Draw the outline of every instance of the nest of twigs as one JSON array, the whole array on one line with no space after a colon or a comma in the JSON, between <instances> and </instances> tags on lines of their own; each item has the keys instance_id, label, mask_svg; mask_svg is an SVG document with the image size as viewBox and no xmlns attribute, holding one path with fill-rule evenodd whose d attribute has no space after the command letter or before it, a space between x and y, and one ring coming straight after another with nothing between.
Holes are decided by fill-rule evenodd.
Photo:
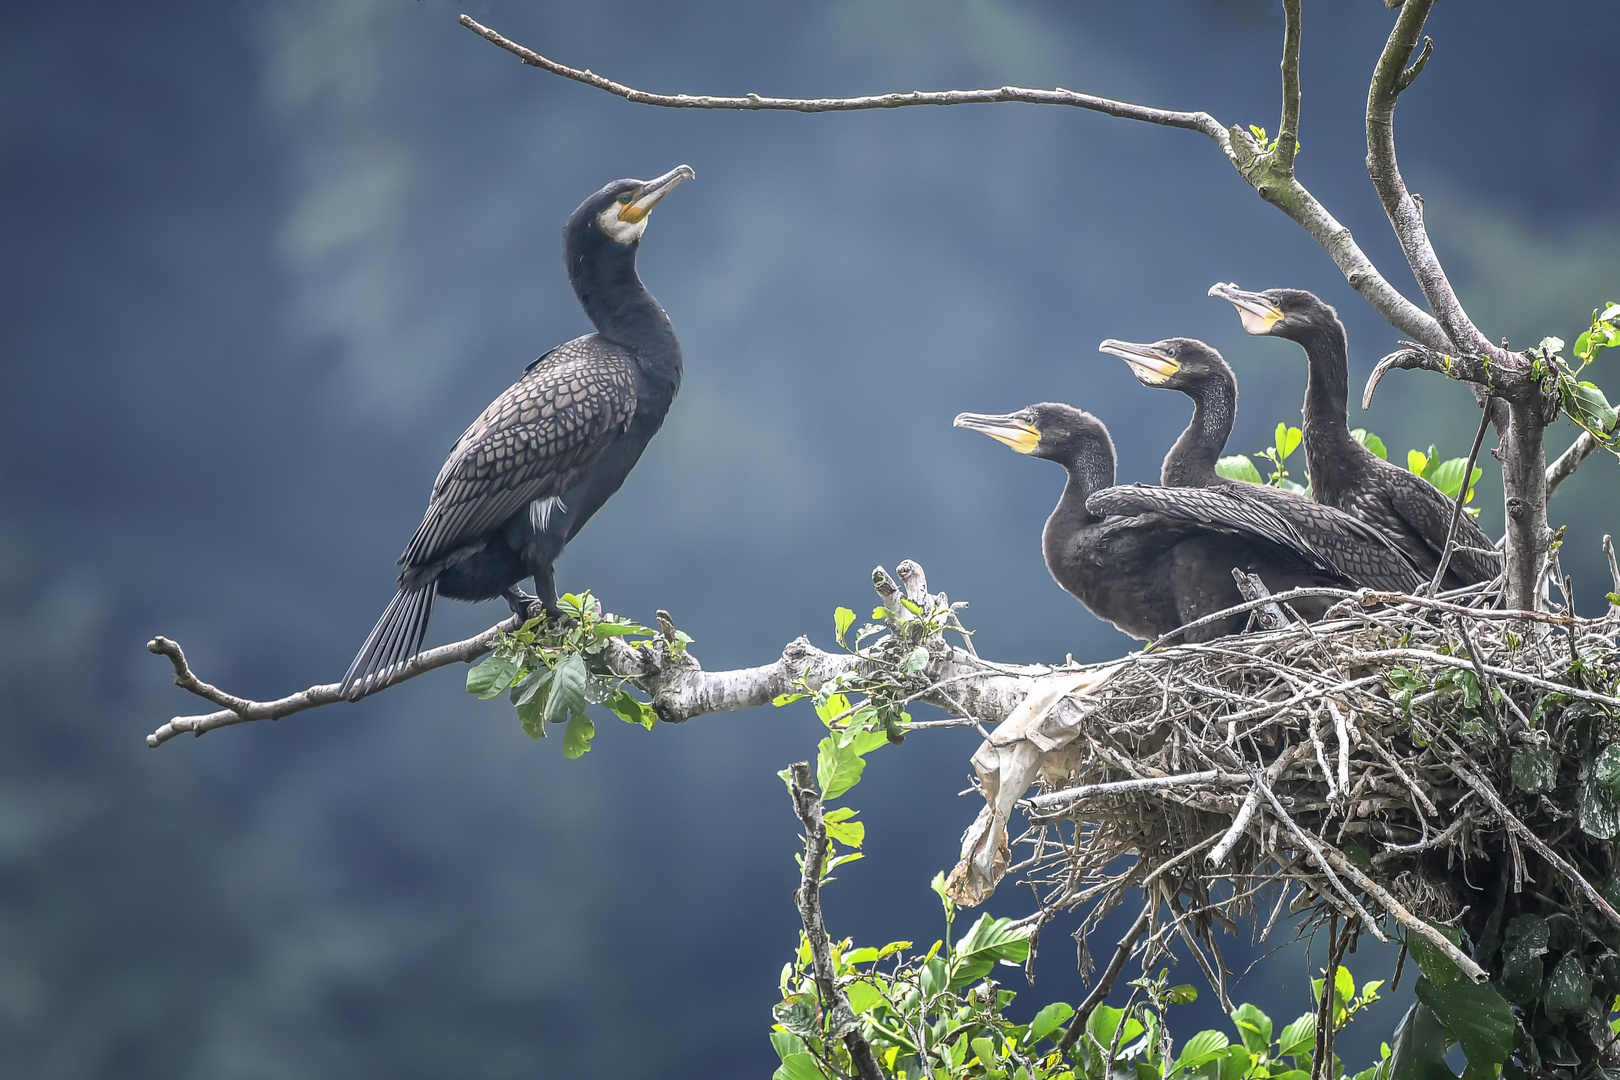
<instances>
[{"instance_id":1,"label":"nest of twigs","mask_svg":"<svg viewBox=\"0 0 1620 1080\"><path fill-rule=\"evenodd\" d=\"M1103 915L1120 904L1143 905L1123 952L1147 951L1144 964L1184 944L1228 1006L1219 930L1260 940L1336 918L1352 933L1426 938L1478 982L1489 975L1469 952L1505 919L1525 910L1572 913L1587 921L1620 923L1602 894L1615 882L1611 837L1620 834L1620 746L1611 776L1604 754L1620 734L1620 701L1615 695L1617 615L1586 621L1565 614L1492 611L1479 592L1432 598L1360 595L1346 600L1323 622L1134 654L1077 699L1082 717L1067 745L1046 752L1040 766L1042 793L1021 802L1031 826L1012 843L1011 860L1039 896L1036 929L1062 910L1081 910L1080 948ZM1468 933L1461 950L1431 924L1450 924Z\"/></svg>"}]
</instances>

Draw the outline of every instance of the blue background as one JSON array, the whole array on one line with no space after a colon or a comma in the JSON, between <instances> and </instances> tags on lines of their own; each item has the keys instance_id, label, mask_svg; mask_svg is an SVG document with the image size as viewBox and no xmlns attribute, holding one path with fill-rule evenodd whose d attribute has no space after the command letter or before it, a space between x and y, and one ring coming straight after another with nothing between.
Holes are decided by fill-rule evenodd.
<instances>
[{"instance_id":1,"label":"blue background","mask_svg":"<svg viewBox=\"0 0 1620 1080\"><path fill-rule=\"evenodd\" d=\"M1305 366L1293 345L1248 339L1211 282L1310 287L1338 306L1350 329L1354 386L1396 339L1298 227L1256 198L1204 137L1067 110L1010 105L814 116L651 110L539 73L455 25L461 10L552 56L653 90L824 95L915 88L1055 84L1275 128L1280 16L1271 0L1166 0L1149 4L844 0L794 5L291 0L275 5L196 2L9 5L0 19L0 1072L17 1077L761 1077L775 1066L765 1034L779 970L793 946L796 825L775 770L812 752L821 727L805 706L706 718L648 733L608 721L582 761L523 736L505 705L472 701L452 669L364 702L147 749L142 738L173 713L198 711L142 646L154 632L180 639L202 678L261 699L338 677L391 593L393 568L448 444L534 355L588 328L562 276L558 229L579 200L608 180L691 164L699 175L657 210L642 248L641 270L683 337L688 379L662 435L559 565L559 580L643 621L669 608L709 669L768 662L797 633L830 644L832 607L870 605L869 569L914 557L967 611L985 654L1013 660L1103 659L1133 647L1051 584L1036 539L1062 477L949 424L953 415L1061 398L1095 411L1114 427L1124 480L1150 480L1189 410L1180 396L1145 392L1097 341L1199 335L1227 352L1244 387L1234 451L1264 448L1278 419L1297 420ZM1573 341L1594 306L1620 294L1611 3L1440 4L1435 58L1399 107L1400 159L1464 301L1484 330L1522 347L1552 333ZM868 854L827 895L833 931L871 942L938 935L930 875L952 864L976 800L959 798L977 736L953 730L877 753L853 801L869 824ZM1301 176L1408 295L1415 293L1363 169L1365 85L1392 16L1373 0L1306 6ZM1463 455L1477 415L1466 392L1419 373L1395 373L1367 419L1401 461L1410 445ZM1553 518L1571 523L1565 566L1598 609L1606 584L1597 538L1617 526L1614 461L1594 459L1555 499ZM1267 962L1240 990L1287 1019L1305 1010L1306 959L1296 949ZM1047 931L1038 996L1081 993L1061 924ZM503 612L445 604L432 640L474 633ZM1363 1021L1356 1066L1399 1017L1388 1002ZM1500 530L1499 472L1486 461L1483 523ZM1021 915L1028 896L1007 888L990 910ZM1360 977L1387 976L1388 956L1355 958ZM1215 1019L1205 998L1178 1027Z\"/></svg>"}]
</instances>

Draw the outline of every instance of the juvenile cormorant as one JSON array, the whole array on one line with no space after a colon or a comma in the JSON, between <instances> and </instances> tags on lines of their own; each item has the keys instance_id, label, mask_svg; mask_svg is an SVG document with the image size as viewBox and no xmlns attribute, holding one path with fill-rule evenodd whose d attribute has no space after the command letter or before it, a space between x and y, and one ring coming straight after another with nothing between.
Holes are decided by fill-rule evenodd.
<instances>
[{"instance_id":1,"label":"juvenile cormorant","mask_svg":"<svg viewBox=\"0 0 1620 1080\"><path fill-rule=\"evenodd\" d=\"M1260 576L1274 592L1306 585L1354 588L1355 583L1318 554L1264 504L1234 497L1222 489L1170 488L1136 485L1115 486L1116 451L1107 429L1098 418L1064 403L1042 403L1005 415L962 413L954 425L982 432L1021 453L1057 462L1069 473L1065 490L1043 529L1042 545L1045 562L1055 580L1097 616L1136 638L1153 639L1188 622L1243 601L1230 572L1235 567ZM1241 631L1246 616L1236 615L1187 633L1189 641L1202 641ZM1294 607L1306 618L1319 618L1332 601L1308 599Z\"/></svg>"},{"instance_id":2,"label":"juvenile cormorant","mask_svg":"<svg viewBox=\"0 0 1620 1080\"><path fill-rule=\"evenodd\" d=\"M1416 566L1377 529L1338 509L1275 487L1228 479L1216 473L1216 462L1225 448L1235 422L1239 392L1233 371L1218 351L1199 339L1171 338L1145 345L1109 339L1100 344L1101 351L1124 359L1140 382L1147 387L1178 390L1194 402L1193 418L1164 459L1160 482L1167 487L1220 488L1239 498L1260 502L1288 523L1313 550L1328 555L1336 567L1366 587L1384 591L1410 592L1424 582Z\"/></svg>"},{"instance_id":3,"label":"juvenile cormorant","mask_svg":"<svg viewBox=\"0 0 1620 1080\"><path fill-rule=\"evenodd\" d=\"M340 692L354 700L376 688L381 678L419 652L437 596L475 602L504 596L515 613L528 618L536 601L550 614L558 613L553 564L573 536L620 486L663 421L682 379L682 353L668 316L640 280L635 257L651 209L678 184L695 176L690 166L682 165L653 180L616 180L582 202L562 231L566 270L576 296L597 331L560 345L529 365L522 377L493 401L455 443L436 480L425 516L400 560L399 590L345 674ZM533 577L538 598L516 588L525 577Z\"/></svg>"},{"instance_id":4,"label":"juvenile cormorant","mask_svg":"<svg viewBox=\"0 0 1620 1080\"><path fill-rule=\"evenodd\" d=\"M1281 288L1252 293L1230 284L1217 284L1209 292L1228 301L1237 309L1245 330L1252 335L1288 338L1302 346L1308 361L1308 376L1303 411L1303 442L1315 501L1339 508L1382 530L1427 576L1435 571L1453 516L1453 501L1428 482L1374 455L1351 436L1347 417L1348 395L1347 334L1334 309L1309 291ZM1500 557L1488 536L1468 514L1461 516L1443 588L1455 588L1493 579L1500 571Z\"/></svg>"}]
</instances>

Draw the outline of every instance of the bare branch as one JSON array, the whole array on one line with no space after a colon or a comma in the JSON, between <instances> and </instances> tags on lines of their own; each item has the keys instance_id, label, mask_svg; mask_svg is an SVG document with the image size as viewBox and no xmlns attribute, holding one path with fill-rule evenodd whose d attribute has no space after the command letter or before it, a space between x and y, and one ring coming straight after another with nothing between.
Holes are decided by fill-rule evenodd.
<instances>
[{"instance_id":1,"label":"bare branch","mask_svg":"<svg viewBox=\"0 0 1620 1080\"><path fill-rule=\"evenodd\" d=\"M795 811L806 831L801 881L795 897L805 933L811 947L813 970L824 1011L824 1018L832 1036L843 1040L862 1080L884 1080L884 1075L843 990L838 987L830 955L829 936L824 923L819 901L819 887L829 844L822 812L821 798L813 783L809 762L798 762L789 767L789 787Z\"/></svg>"},{"instance_id":2,"label":"bare branch","mask_svg":"<svg viewBox=\"0 0 1620 1080\"><path fill-rule=\"evenodd\" d=\"M939 106L1009 102L1070 106L1120 118L1203 133L1214 142L1260 196L1293 218L1329 255L1353 287L1395 328L1439 350L1449 346L1441 325L1396 290L1357 245L1349 229L1336 220L1317 199L1292 177L1293 142L1286 152L1262 151L1243 127L1228 129L1207 112L1165 110L1059 88L1048 90L1008 86L964 91L919 91L838 98L785 98L748 94L743 97L653 93L636 89L589 71L561 64L509 39L463 14L461 24L529 65L638 103L663 107L755 111L841 112L929 105ZM1295 53L1292 68L1297 82L1298 18L1293 20ZM1288 132L1297 135L1297 103L1291 110L1285 103L1284 114L1296 117ZM1285 57L1285 87L1289 84Z\"/></svg>"},{"instance_id":3,"label":"bare branch","mask_svg":"<svg viewBox=\"0 0 1620 1080\"><path fill-rule=\"evenodd\" d=\"M1301 0L1283 0L1285 23L1283 56L1281 62L1282 84L1282 103L1276 145L1276 166L1291 177L1297 149L1301 107L1300 67L1301 35Z\"/></svg>"},{"instance_id":4,"label":"bare branch","mask_svg":"<svg viewBox=\"0 0 1620 1080\"><path fill-rule=\"evenodd\" d=\"M185 732L198 736L217 728L258 720L275 720L310 709L346 700L339 692L339 683L316 685L294 694L267 702L254 701L230 695L199 679L192 673L179 644L159 635L148 643L148 651L169 657L174 668L174 681L178 686L223 707L211 714L175 717L147 737L148 746L155 747ZM515 617L470 638L422 652L377 683L379 691L440 667L475 660L493 649L501 631L514 631L519 625Z\"/></svg>"},{"instance_id":5,"label":"bare branch","mask_svg":"<svg viewBox=\"0 0 1620 1080\"><path fill-rule=\"evenodd\" d=\"M1149 925L1157 901L1150 899L1131 926L1117 944L1116 951L1109 964L1076 1011L1064 1035L1055 1048L1055 1053L1062 1055L1072 1048L1085 1030L1090 1017L1112 989L1129 955Z\"/></svg>"},{"instance_id":6,"label":"bare branch","mask_svg":"<svg viewBox=\"0 0 1620 1080\"><path fill-rule=\"evenodd\" d=\"M1547 492L1549 498L1563 482L1573 475L1580 466L1598 447L1598 441L1588 432L1582 431L1573 444L1547 467L1545 475Z\"/></svg>"},{"instance_id":7,"label":"bare branch","mask_svg":"<svg viewBox=\"0 0 1620 1080\"><path fill-rule=\"evenodd\" d=\"M1230 156L1229 135L1222 125L1207 113L1164 110L1058 88L1048 90L1009 86L961 91L918 91L838 98L793 98L769 97L751 93L741 97L679 94L661 94L638 90L589 71L563 65L509 39L463 13L460 24L518 57L527 65L594 87L635 103L674 108L801 112L812 113L858 111L924 105L938 106L1008 102L1070 106L1137 121L1201 132L1216 142Z\"/></svg>"},{"instance_id":8,"label":"bare branch","mask_svg":"<svg viewBox=\"0 0 1620 1080\"><path fill-rule=\"evenodd\" d=\"M1482 410L1482 418L1464 468L1462 480L1457 494L1439 562L1429 588L1430 595L1438 592L1450 560L1457 531L1470 488L1473 471L1491 416L1488 399Z\"/></svg>"},{"instance_id":9,"label":"bare branch","mask_svg":"<svg viewBox=\"0 0 1620 1080\"><path fill-rule=\"evenodd\" d=\"M1367 169L1424 297L1455 348L1484 353L1497 363L1508 363L1505 352L1488 340L1473 324L1459 302L1429 240L1420 209L1407 190L1397 164L1393 130L1393 115L1399 93L1410 85L1430 52L1427 44L1418 65L1408 72L1407 65L1434 0L1409 0L1404 5L1377 64L1369 91L1366 119L1368 148Z\"/></svg>"},{"instance_id":10,"label":"bare branch","mask_svg":"<svg viewBox=\"0 0 1620 1080\"><path fill-rule=\"evenodd\" d=\"M763 705L806 684L812 688L858 668L862 660L853 654L821 651L802 636L788 644L774 662L756 667L708 672L689 649L674 648L675 626L667 612L659 611L660 640L634 645L619 637L606 639L603 653L608 670L646 693L662 721L676 723L703 715L738 711ZM1007 716L1026 695L1032 678L1049 673L1051 668L989 663L960 648L946 648L942 648L927 670L929 685L906 701L921 701L954 712L967 711L982 721L997 722ZM212 713L175 717L146 738L154 748L182 733L197 734L249 721L272 720L343 701L336 683L317 685L273 701L259 702L231 695L195 677L178 644L160 636L148 644L151 651L171 658L176 684L222 708ZM468 639L425 651L380 681L378 692L447 665L474 662L494 648L501 634L514 632L519 626L515 616ZM873 572L874 587L891 612L891 626L917 619L904 606L900 586L880 567ZM910 592L929 600L922 568L908 561L899 570Z\"/></svg>"}]
</instances>

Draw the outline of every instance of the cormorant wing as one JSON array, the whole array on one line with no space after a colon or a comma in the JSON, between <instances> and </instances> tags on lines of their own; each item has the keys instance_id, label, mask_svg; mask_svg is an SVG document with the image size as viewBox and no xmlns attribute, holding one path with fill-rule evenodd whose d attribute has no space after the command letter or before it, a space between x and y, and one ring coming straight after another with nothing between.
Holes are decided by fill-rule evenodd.
<instances>
[{"instance_id":1,"label":"cormorant wing","mask_svg":"<svg viewBox=\"0 0 1620 1080\"><path fill-rule=\"evenodd\" d=\"M1419 565L1377 528L1346 512L1300 495L1270 486L1234 481L1221 485L1222 489L1237 497L1263 502L1285 520L1312 550L1328 556L1340 571L1362 585L1380 591L1411 592L1427 580Z\"/></svg>"},{"instance_id":2,"label":"cormorant wing","mask_svg":"<svg viewBox=\"0 0 1620 1080\"><path fill-rule=\"evenodd\" d=\"M1425 541L1438 559L1448 531L1454 507L1454 500L1420 477L1392 468L1398 479L1389 485L1388 494L1391 506ZM1459 521L1449 568L1466 583L1489 581L1501 573L1501 557L1494 552L1494 543L1472 517L1464 512Z\"/></svg>"},{"instance_id":3,"label":"cormorant wing","mask_svg":"<svg viewBox=\"0 0 1620 1080\"><path fill-rule=\"evenodd\" d=\"M1277 511L1263 502L1223 488L1177 488L1138 484L1109 486L1094 492L1087 500L1087 510L1096 515L1130 515L1157 514L1201 527L1210 531L1241 535L1266 542L1302 561L1348 578L1328 553L1318 551Z\"/></svg>"},{"instance_id":4,"label":"cormorant wing","mask_svg":"<svg viewBox=\"0 0 1620 1080\"><path fill-rule=\"evenodd\" d=\"M493 401L457 441L435 481L432 498L422 522L399 563L416 567L430 563L497 527L533 501L562 494L628 425L636 405L636 377L632 353L593 334L564 344L531 365L520 380Z\"/></svg>"}]
</instances>

